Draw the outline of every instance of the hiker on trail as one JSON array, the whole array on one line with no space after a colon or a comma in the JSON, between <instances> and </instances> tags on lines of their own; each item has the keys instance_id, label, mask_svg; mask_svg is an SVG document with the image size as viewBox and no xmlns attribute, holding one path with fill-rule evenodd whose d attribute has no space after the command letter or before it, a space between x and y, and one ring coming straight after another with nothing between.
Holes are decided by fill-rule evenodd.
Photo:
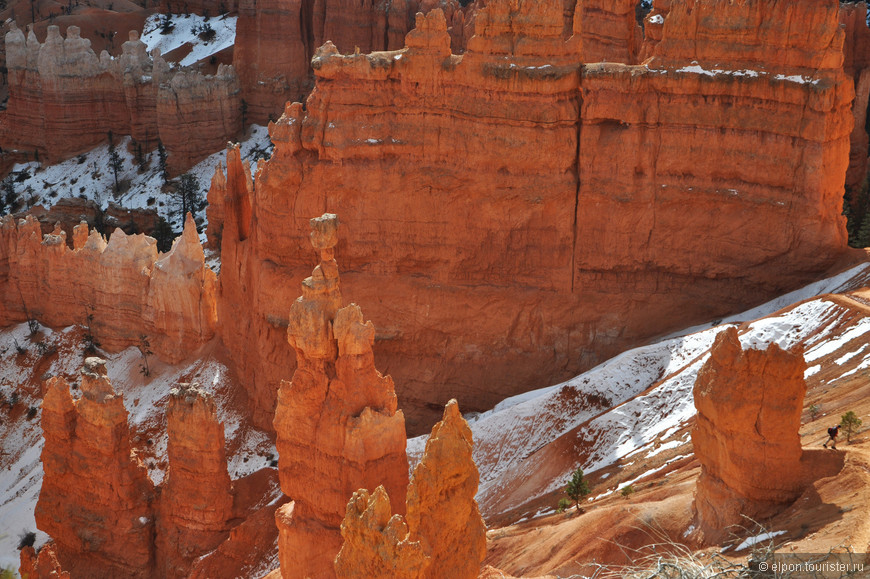
<instances>
[{"instance_id":1,"label":"hiker on trail","mask_svg":"<svg viewBox=\"0 0 870 579\"><path fill-rule=\"evenodd\" d=\"M828 442L832 442L832 449L836 449L836 441L839 431L840 425L836 425L835 427L832 427L827 430L829 437L823 445L826 449Z\"/></svg>"}]
</instances>

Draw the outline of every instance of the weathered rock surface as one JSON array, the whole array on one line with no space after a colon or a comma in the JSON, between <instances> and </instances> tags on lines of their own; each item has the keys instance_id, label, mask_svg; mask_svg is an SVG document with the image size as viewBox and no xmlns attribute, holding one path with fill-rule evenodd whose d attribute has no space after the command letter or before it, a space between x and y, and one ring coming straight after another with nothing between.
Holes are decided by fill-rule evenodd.
<instances>
[{"instance_id":1,"label":"weathered rock surface","mask_svg":"<svg viewBox=\"0 0 870 579\"><path fill-rule=\"evenodd\" d=\"M855 123L851 137L850 162L846 178L847 195L854 209L858 210L860 219L864 207L857 207L857 193L867 175L868 167L868 137L866 124L870 89L870 31L866 23L867 7L865 3L842 3L840 6L839 19L844 28L845 38L843 50L844 56L844 71L853 78L855 86L855 100L852 107Z\"/></svg>"},{"instance_id":2,"label":"weathered rock surface","mask_svg":"<svg viewBox=\"0 0 870 579\"><path fill-rule=\"evenodd\" d=\"M287 338L297 355L297 367L291 382L282 382L273 424L277 435L281 490L294 501L276 512L282 577L333 576L333 562L341 543L339 527L344 516L348 499L356 489L384 485L391 494L396 511L402 512L408 479L404 417L398 409L392 379L381 375L375 368L372 348L375 332L372 322L365 322L359 307L354 303L343 308L334 248L337 243L338 218L330 213L311 220L310 242L320 254L320 263L302 284L303 295L291 306Z\"/></svg>"},{"instance_id":3,"label":"weathered rock surface","mask_svg":"<svg viewBox=\"0 0 870 579\"><path fill-rule=\"evenodd\" d=\"M736 328L732 327L717 335L709 359L698 373L693 392L698 415L692 434L695 454L702 466L695 497L695 504L700 530L708 541L727 536L729 526L750 524L743 516L756 520L769 516L778 508L795 500L806 487L799 430L806 386L804 379L806 367L802 352L784 351L772 343L765 351L742 347Z\"/></svg>"},{"instance_id":4,"label":"weathered rock surface","mask_svg":"<svg viewBox=\"0 0 870 579\"><path fill-rule=\"evenodd\" d=\"M15 218L22 219L28 214L33 215L40 223L43 235L52 233L58 222L66 234L68 245L72 240L74 227L85 221L90 229L102 222L106 235L110 237L114 230L119 227L128 235L140 233L152 235L158 223L158 212L153 209L126 209L111 201L104 212L94 201L77 198L61 198L48 209L38 205L25 212L14 214Z\"/></svg>"},{"instance_id":5,"label":"weathered rock surface","mask_svg":"<svg viewBox=\"0 0 870 579\"><path fill-rule=\"evenodd\" d=\"M106 376L105 361L94 357L86 359L81 380L82 397L77 402L72 400L67 382L59 377L49 379L43 405L42 423L45 439L42 457L44 476L36 511L37 527L50 535L57 545L57 559L72 576L103 577L152 577L154 561L153 487L144 466L131 449L126 411L121 396L116 394Z\"/></svg>"},{"instance_id":6,"label":"weathered rock surface","mask_svg":"<svg viewBox=\"0 0 870 579\"><path fill-rule=\"evenodd\" d=\"M160 509L157 524L157 546L158 568L163 577L187 577L192 564L196 559L218 547L229 535L233 514L233 489L227 469L223 424L216 419L216 408L212 396L194 384L180 384L171 390L167 410L168 450L169 470L161 486Z\"/></svg>"},{"instance_id":7,"label":"weathered rock surface","mask_svg":"<svg viewBox=\"0 0 870 579\"><path fill-rule=\"evenodd\" d=\"M56 546L52 543L48 543L42 547L38 553L30 546L21 549L20 554L20 562L19 573L22 579L70 579L70 574L63 570L57 559Z\"/></svg>"},{"instance_id":8,"label":"weathered rock surface","mask_svg":"<svg viewBox=\"0 0 870 579\"><path fill-rule=\"evenodd\" d=\"M408 488L406 517L392 515L386 491L380 486L371 495L364 489L357 491L349 501L341 529L344 543L335 561L336 576L340 578L389 577L441 579L449 568L450 577L460 579L477 578L486 553L486 528L475 501L479 478L478 470L472 458L472 435L467 423L459 412L457 401L451 400L446 406L443 418L433 429L420 462L415 468Z\"/></svg>"},{"instance_id":9,"label":"weathered rock surface","mask_svg":"<svg viewBox=\"0 0 870 579\"><path fill-rule=\"evenodd\" d=\"M7 110L0 115L0 140L7 151L37 151L43 161L54 162L88 150L105 141L109 132L119 135L130 134L135 141L147 147L161 139L169 153L170 171L179 171L216 150L241 130L241 95L238 79L232 67L221 66L215 76L206 76L188 71L172 72L157 51L151 58L134 31L122 47L122 54L115 59L103 51L98 57L91 48L90 40L81 37L79 27L69 26L64 39L57 26L49 26L45 42L40 43L31 29L26 35L13 24L6 36L6 52L10 95Z\"/></svg>"},{"instance_id":10,"label":"weathered rock surface","mask_svg":"<svg viewBox=\"0 0 870 579\"><path fill-rule=\"evenodd\" d=\"M187 221L184 231L167 254L158 255L155 240L142 234L126 236L119 228L114 231L108 242L94 230L88 233L86 224L74 227L72 250L66 244L66 232L59 230L54 234L42 235L39 222L31 216L18 222L8 216L0 219L0 327L32 317L49 326L85 325L89 315L92 333L104 348L115 351L138 343L141 335L148 335L153 351L166 361L178 362L213 337L216 325L215 274L204 264L204 255L192 220Z\"/></svg>"},{"instance_id":11,"label":"weathered rock surface","mask_svg":"<svg viewBox=\"0 0 870 579\"><path fill-rule=\"evenodd\" d=\"M271 129L276 148L272 159L259 165L255 188L244 169L228 159L226 199L238 199L237 234L223 233L221 294L233 302L224 340L256 347L234 348L260 416L268 416L287 356L279 347L288 293L312 266L305 253L308 215L340 210L348 223L344 261L353 277L348 296L367 305L378 330L377 349L401 386L398 393L411 432L421 432L436 418L432 409L462 390L464 408L479 411L535 382L563 380L651 336L740 309L796 287L824 272L847 252L841 208L851 129L852 83L842 71L842 39L836 2L699 2L710 19L684 13L661 14L664 34L648 67L609 63L581 67L582 42L565 38L566 8L560 0L515 3L494 0L476 14L476 33L464 55L450 55L446 18L437 9L419 19L403 50L344 56L327 43L312 59L317 85L306 106L290 105ZM715 40L733 19L739 29L733 48ZM777 47L770 59L757 43ZM235 210L226 203L224 220L229 223Z\"/></svg>"}]
</instances>

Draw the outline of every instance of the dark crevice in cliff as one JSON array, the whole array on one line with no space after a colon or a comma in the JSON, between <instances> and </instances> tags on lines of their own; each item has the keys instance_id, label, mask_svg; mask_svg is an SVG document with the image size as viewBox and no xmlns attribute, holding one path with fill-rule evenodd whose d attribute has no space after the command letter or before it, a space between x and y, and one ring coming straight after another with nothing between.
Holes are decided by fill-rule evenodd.
<instances>
[{"instance_id":1,"label":"dark crevice in cliff","mask_svg":"<svg viewBox=\"0 0 870 579\"><path fill-rule=\"evenodd\" d=\"M391 1L387 1L385 5L384 12L384 22L383 37L382 42L383 42L381 50L390 50L389 42L389 38L390 22L389 15L391 7Z\"/></svg>"},{"instance_id":2,"label":"dark crevice in cliff","mask_svg":"<svg viewBox=\"0 0 870 579\"><path fill-rule=\"evenodd\" d=\"M305 48L306 57L309 62L313 56L316 42L314 38L313 23L314 0L302 0L300 7L300 16L299 20L300 26L300 38Z\"/></svg>"},{"instance_id":3,"label":"dark crevice in cliff","mask_svg":"<svg viewBox=\"0 0 870 579\"><path fill-rule=\"evenodd\" d=\"M576 258L578 235L577 229L578 225L579 200L581 185L580 167L579 167L582 125L582 95L577 98L576 138L575 151L573 162L575 177L575 193L572 232L572 248L570 268L570 291L573 295L577 268L576 263ZM577 87L578 95L580 95L580 87Z\"/></svg>"}]
</instances>

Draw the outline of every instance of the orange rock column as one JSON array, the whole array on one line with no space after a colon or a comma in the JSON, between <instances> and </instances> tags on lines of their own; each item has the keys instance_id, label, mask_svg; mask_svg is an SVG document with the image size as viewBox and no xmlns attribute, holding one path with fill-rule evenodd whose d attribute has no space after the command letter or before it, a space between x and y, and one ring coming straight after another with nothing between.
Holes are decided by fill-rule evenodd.
<instances>
[{"instance_id":1,"label":"orange rock column","mask_svg":"<svg viewBox=\"0 0 870 579\"><path fill-rule=\"evenodd\" d=\"M694 388L694 398L698 413L692 436L695 453L702 466L695 497L698 526L705 541L715 541L728 535L728 526L748 524L744 516L756 519L772 515L778 507L797 498L805 487L799 431L806 385L804 381L805 363L802 352L786 352L773 343L766 350L742 349L736 329L732 327L718 335L711 350L711 356L699 372Z\"/></svg>"},{"instance_id":2,"label":"orange rock column","mask_svg":"<svg viewBox=\"0 0 870 579\"><path fill-rule=\"evenodd\" d=\"M284 578L333 576L333 561L341 546L340 527L349 497L359 488L385 486L397 507L402 510L408 478L404 416L398 409L392 378L381 375L375 368L371 347L374 340L374 325L364 321L360 308L354 304L342 308L338 269L334 259L338 222L336 215L326 214L312 221L311 243L321 254L321 262L302 283L303 295L291 306L287 339L296 352L297 368L291 382L282 382L275 414L281 488L293 501L277 511L281 572Z\"/></svg>"},{"instance_id":3,"label":"orange rock column","mask_svg":"<svg viewBox=\"0 0 870 579\"><path fill-rule=\"evenodd\" d=\"M227 467L223 424L216 418L216 407L211 395L193 384L182 384L171 390L167 409L169 470L160 498L160 513L157 530L157 546L160 564L165 577L186 577L194 560L198 557L214 549L228 536L233 515L233 490Z\"/></svg>"}]
</instances>

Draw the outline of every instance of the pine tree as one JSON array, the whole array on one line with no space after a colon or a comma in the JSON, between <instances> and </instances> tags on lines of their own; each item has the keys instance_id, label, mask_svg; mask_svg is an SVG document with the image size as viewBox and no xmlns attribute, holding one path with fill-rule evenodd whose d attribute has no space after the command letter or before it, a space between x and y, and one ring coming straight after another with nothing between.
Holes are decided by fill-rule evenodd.
<instances>
[{"instance_id":1,"label":"pine tree","mask_svg":"<svg viewBox=\"0 0 870 579\"><path fill-rule=\"evenodd\" d=\"M108 132L109 145L110 165L113 171L114 181L114 191L116 195L119 190L118 172L123 168L123 162L116 150L114 145L112 131Z\"/></svg>"},{"instance_id":2,"label":"pine tree","mask_svg":"<svg viewBox=\"0 0 870 579\"><path fill-rule=\"evenodd\" d=\"M566 487L565 492L570 499L574 502L575 506L579 507L579 501L591 492L589 488L588 483L585 479L582 468L577 468L573 473L571 479Z\"/></svg>"},{"instance_id":3,"label":"pine tree","mask_svg":"<svg viewBox=\"0 0 870 579\"><path fill-rule=\"evenodd\" d=\"M158 153L158 164L163 182L164 186L168 183L169 177L167 167L167 154L166 150L162 144L162 141L158 140L158 145L157 149Z\"/></svg>"},{"instance_id":4,"label":"pine tree","mask_svg":"<svg viewBox=\"0 0 870 579\"><path fill-rule=\"evenodd\" d=\"M840 425L846 433L847 442L851 442L851 436L856 433L862 424L862 420L852 411L848 411L847 413L841 416L841 421Z\"/></svg>"}]
</instances>

